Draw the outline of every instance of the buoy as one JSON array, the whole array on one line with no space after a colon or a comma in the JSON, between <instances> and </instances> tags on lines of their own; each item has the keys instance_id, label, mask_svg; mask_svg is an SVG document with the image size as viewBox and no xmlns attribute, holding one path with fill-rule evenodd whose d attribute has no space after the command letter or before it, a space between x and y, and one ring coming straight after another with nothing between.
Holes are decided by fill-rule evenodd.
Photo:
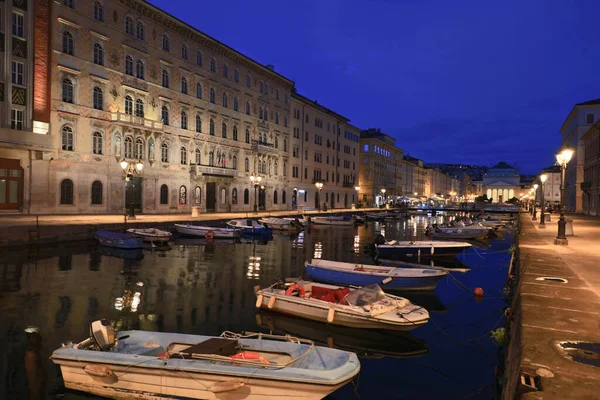
<instances>
[{"instance_id":1,"label":"buoy","mask_svg":"<svg viewBox=\"0 0 600 400\"><path fill-rule=\"evenodd\" d=\"M274 296L270 298L268 304L268 308L271 309L272 309L275 303L276 299L276 297Z\"/></svg>"},{"instance_id":2,"label":"buoy","mask_svg":"<svg viewBox=\"0 0 600 400\"><path fill-rule=\"evenodd\" d=\"M264 295L260 294L257 296L256 307L256 308L260 308L262 304L263 300L263 296Z\"/></svg>"},{"instance_id":3,"label":"buoy","mask_svg":"<svg viewBox=\"0 0 600 400\"><path fill-rule=\"evenodd\" d=\"M476 288L475 288L473 292L475 296L482 297L484 294L484 292L482 288L478 287Z\"/></svg>"},{"instance_id":4,"label":"buoy","mask_svg":"<svg viewBox=\"0 0 600 400\"><path fill-rule=\"evenodd\" d=\"M332 323L334 319L335 311L333 308L330 308L328 313L327 320L328 323Z\"/></svg>"},{"instance_id":5,"label":"buoy","mask_svg":"<svg viewBox=\"0 0 600 400\"><path fill-rule=\"evenodd\" d=\"M388 277L381 281L382 284L386 284L392 281L393 279L392 277Z\"/></svg>"}]
</instances>

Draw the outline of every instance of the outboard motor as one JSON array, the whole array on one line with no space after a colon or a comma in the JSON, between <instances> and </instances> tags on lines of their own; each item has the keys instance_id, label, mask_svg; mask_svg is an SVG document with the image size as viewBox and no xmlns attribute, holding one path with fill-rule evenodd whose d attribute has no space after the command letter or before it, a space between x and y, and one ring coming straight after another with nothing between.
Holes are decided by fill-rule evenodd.
<instances>
[{"instance_id":1,"label":"outboard motor","mask_svg":"<svg viewBox=\"0 0 600 400\"><path fill-rule=\"evenodd\" d=\"M90 328L90 337L76 345L76 348L80 349L101 351L105 351L111 348L115 343L115 332L110 321L106 319L101 319L91 323Z\"/></svg>"},{"instance_id":2,"label":"outboard motor","mask_svg":"<svg viewBox=\"0 0 600 400\"><path fill-rule=\"evenodd\" d=\"M379 234L375 237L373 245L380 245L385 244L386 240L384 236L380 234Z\"/></svg>"}]
</instances>

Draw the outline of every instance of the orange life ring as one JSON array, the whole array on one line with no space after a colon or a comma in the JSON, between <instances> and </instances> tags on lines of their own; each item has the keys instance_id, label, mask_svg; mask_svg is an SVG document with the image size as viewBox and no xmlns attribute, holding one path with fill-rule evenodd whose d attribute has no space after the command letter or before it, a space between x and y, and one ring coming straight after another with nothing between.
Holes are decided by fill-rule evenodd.
<instances>
[{"instance_id":1,"label":"orange life ring","mask_svg":"<svg viewBox=\"0 0 600 400\"><path fill-rule=\"evenodd\" d=\"M214 231L210 230L208 230L205 234L205 238L208 239L214 239L215 235Z\"/></svg>"},{"instance_id":2,"label":"orange life ring","mask_svg":"<svg viewBox=\"0 0 600 400\"><path fill-rule=\"evenodd\" d=\"M298 290L299 294L299 296L303 298L305 294L305 288L297 284L293 284L286 290L285 294L288 295L292 295L292 293L296 290Z\"/></svg>"},{"instance_id":3,"label":"orange life ring","mask_svg":"<svg viewBox=\"0 0 600 400\"><path fill-rule=\"evenodd\" d=\"M236 360L257 360L263 363L264 364L270 364L270 362L259 354L254 352L244 351L231 356L231 359L235 361Z\"/></svg>"}]
</instances>

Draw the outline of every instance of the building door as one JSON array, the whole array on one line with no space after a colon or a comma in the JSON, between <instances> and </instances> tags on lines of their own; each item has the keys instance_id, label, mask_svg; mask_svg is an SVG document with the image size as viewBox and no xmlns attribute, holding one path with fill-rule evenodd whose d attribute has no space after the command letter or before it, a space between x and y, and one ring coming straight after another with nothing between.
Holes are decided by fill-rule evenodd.
<instances>
[{"instance_id":1,"label":"building door","mask_svg":"<svg viewBox=\"0 0 600 400\"><path fill-rule=\"evenodd\" d=\"M206 208L207 212L215 212L216 210L216 183L214 182L207 182L206 185Z\"/></svg>"},{"instance_id":2,"label":"building door","mask_svg":"<svg viewBox=\"0 0 600 400\"><path fill-rule=\"evenodd\" d=\"M330 200L330 208L333 209L335 208L335 197L334 193L331 193Z\"/></svg>"},{"instance_id":3,"label":"building door","mask_svg":"<svg viewBox=\"0 0 600 400\"><path fill-rule=\"evenodd\" d=\"M344 196L344 208L348 208L348 195L347 192Z\"/></svg>"},{"instance_id":4,"label":"building door","mask_svg":"<svg viewBox=\"0 0 600 400\"><path fill-rule=\"evenodd\" d=\"M23 169L20 165L20 160L16 159L8 159L0 158L0 210L18 210L22 203L23 195Z\"/></svg>"},{"instance_id":5,"label":"building door","mask_svg":"<svg viewBox=\"0 0 600 400\"><path fill-rule=\"evenodd\" d=\"M126 183L126 205L127 209L131 209L133 205L134 211L142 212L142 179L139 177L133 177L128 181Z\"/></svg>"},{"instance_id":6,"label":"building door","mask_svg":"<svg viewBox=\"0 0 600 400\"><path fill-rule=\"evenodd\" d=\"M261 186L259 189L259 202L258 207L259 205L259 210L265 210L266 208L266 190L264 186Z\"/></svg>"},{"instance_id":7,"label":"building door","mask_svg":"<svg viewBox=\"0 0 600 400\"><path fill-rule=\"evenodd\" d=\"M320 209L320 191L316 191L318 192L315 192L315 209Z\"/></svg>"}]
</instances>

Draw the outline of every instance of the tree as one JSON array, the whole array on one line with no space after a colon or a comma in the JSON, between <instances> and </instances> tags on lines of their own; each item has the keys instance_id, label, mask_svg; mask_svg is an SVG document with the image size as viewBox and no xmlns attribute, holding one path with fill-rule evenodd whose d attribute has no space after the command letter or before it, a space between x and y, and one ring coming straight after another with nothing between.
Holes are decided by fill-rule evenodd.
<instances>
[{"instance_id":1,"label":"tree","mask_svg":"<svg viewBox=\"0 0 600 400\"><path fill-rule=\"evenodd\" d=\"M519 203L519 199L515 197L511 198L511 199L506 202L512 204L517 204Z\"/></svg>"},{"instance_id":2,"label":"tree","mask_svg":"<svg viewBox=\"0 0 600 400\"><path fill-rule=\"evenodd\" d=\"M475 202L477 203L481 203L488 202L488 203L492 200L488 199L487 194L483 194L482 196L479 196L474 199Z\"/></svg>"}]
</instances>

